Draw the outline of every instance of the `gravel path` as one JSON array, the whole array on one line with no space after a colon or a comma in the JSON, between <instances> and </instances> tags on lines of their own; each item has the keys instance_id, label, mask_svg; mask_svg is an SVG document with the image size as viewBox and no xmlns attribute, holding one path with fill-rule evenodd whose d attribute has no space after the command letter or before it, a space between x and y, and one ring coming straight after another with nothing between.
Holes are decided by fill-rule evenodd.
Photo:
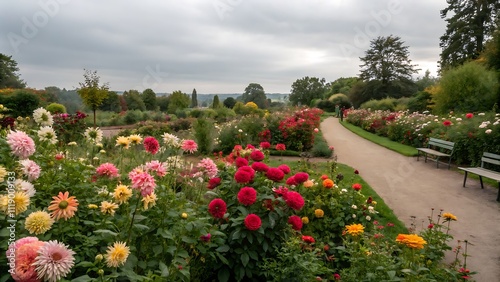
<instances>
[{"instance_id":1,"label":"gravel path","mask_svg":"<svg viewBox=\"0 0 500 282\"><path fill-rule=\"evenodd\" d=\"M438 210L442 209L457 216L458 222L452 222L450 234L454 236L454 240L469 241L467 264L467 268L478 273L473 277L479 282L500 282L500 203L496 201L498 189L491 187L486 187L482 190L478 181L468 179L466 188L462 187L463 175L453 169L448 170L446 165L440 165L438 170L434 162L417 161L415 157L406 157L368 141L351 132L342 126L336 118L330 117L322 122L321 127L324 137L328 144L334 147L339 162L346 164L360 171L360 176L371 185L395 213L401 221L410 226L413 216L418 226L423 222L428 223L427 219L431 212L431 208ZM456 246L455 242L451 242L452 247Z\"/></svg>"}]
</instances>

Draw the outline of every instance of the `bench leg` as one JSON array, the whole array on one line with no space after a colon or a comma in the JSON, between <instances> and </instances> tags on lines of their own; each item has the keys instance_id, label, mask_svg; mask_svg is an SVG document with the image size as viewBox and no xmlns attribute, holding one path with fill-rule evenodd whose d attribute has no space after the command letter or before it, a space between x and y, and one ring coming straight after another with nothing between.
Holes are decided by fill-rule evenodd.
<instances>
[{"instance_id":1,"label":"bench leg","mask_svg":"<svg viewBox=\"0 0 500 282\"><path fill-rule=\"evenodd\" d=\"M436 157L436 160L437 168L439 168L439 157Z\"/></svg>"},{"instance_id":2,"label":"bench leg","mask_svg":"<svg viewBox=\"0 0 500 282\"><path fill-rule=\"evenodd\" d=\"M484 189L483 183L482 176L479 176L481 187L481 189Z\"/></svg>"},{"instance_id":3,"label":"bench leg","mask_svg":"<svg viewBox=\"0 0 500 282\"><path fill-rule=\"evenodd\" d=\"M500 202L500 182L498 182L498 184L499 188L498 186L499 189L497 197L497 201Z\"/></svg>"},{"instance_id":4,"label":"bench leg","mask_svg":"<svg viewBox=\"0 0 500 282\"><path fill-rule=\"evenodd\" d=\"M417 161L419 161L420 152L421 151L417 150Z\"/></svg>"},{"instance_id":5,"label":"bench leg","mask_svg":"<svg viewBox=\"0 0 500 282\"><path fill-rule=\"evenodd\" d=\"M466 170L465 172L463 184L463 187L465 187L466 182L468 174L468 173Z\"/></svg>"},{"instance_id":6,"label":"bench leg","mask_svg":"<svg viewBox=\"0 0 500 282\"><path fill-rule=\"evenodd\" d=\"M424 153L424 162L428 161L427 160L427 153Z\"/></svg>"},{"instance_id":7,"label":"bench leg","mask_svg":"<svg viewBox=\"0 0 500 282\"><path fill-rule=\"evenodd\" d=\"M450 169L451 163L451 156L449 159L448 165L448 169Z\"/></svg>"}]
</instances>

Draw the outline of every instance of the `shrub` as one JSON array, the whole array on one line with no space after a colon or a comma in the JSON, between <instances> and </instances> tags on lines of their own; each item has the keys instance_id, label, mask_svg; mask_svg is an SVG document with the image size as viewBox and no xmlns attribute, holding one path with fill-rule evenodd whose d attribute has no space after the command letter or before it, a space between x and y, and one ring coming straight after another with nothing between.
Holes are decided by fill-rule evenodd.
<instances>
[{"instance_id":1,"label":"shrub","mask_svg":"<svg viewBox=\"0 0 500 282\"><path fill-rule=\"evenodd\" d=\"M376 100L371 100L364 103L359 107L362 109L380 110L383 111L394 111L397 103L397 99L393 98L384 98L386 99Z\"/></svg>"},{"instance_id":2,"label":"shrub","mask_svg":"<svg viewBox=\"0 0 500 282\"><path fill-rule=\"evenodd\" d=\"M124 117L125 124L134 124L140 120L140 119L139 115L141 111L132 110L128 110Z\"/></svg>"},{"instance_id":3,"label":"shrub","mask_svg":"<svg viewBox=\"0 0 500 282\"><path fill-rule=\"evenodd\" d=\"M46 109L53 114L58 113L66 113L66 107L64 105L57 103L52 103L48 105L47 104Z\"/></svg>"},{"instance_id":4,"label":"shrub","mask_svg":"<svg viewBox=\"0 0 500 282\"><path fill-rule=\"evenodd\" d=\"M198 145L198 152L205 155L209 155L212 152L214 143L213 138L214 133L213 128L213 122L207 119L197 119L193 122L194 138Z\"/></svg>"},{"instance_id":5,"label":"shrub","mask_svg":"<svg viewBox=\"0 0 500 282\"><path fill-rule=\"evenodd\" d=\"M178 119L173 121L169 123L170 128L174 131L177 132L183 130L188 130L190 129L192 124L192 120L187 118L180 118Z\"/></svg>"},{"instance_id":6,"label":"shrub","mask_svg":"<svg viewBox=\"0 0 500 282\"><path fill-rule=\"evenodd\" d=\"M335 105L339 105L339 108L345 107L347 109L352 107L352 105L347 95L342 93L338 93L330 96L328 99L330 101Z\"/></svg>"}]
</instances>

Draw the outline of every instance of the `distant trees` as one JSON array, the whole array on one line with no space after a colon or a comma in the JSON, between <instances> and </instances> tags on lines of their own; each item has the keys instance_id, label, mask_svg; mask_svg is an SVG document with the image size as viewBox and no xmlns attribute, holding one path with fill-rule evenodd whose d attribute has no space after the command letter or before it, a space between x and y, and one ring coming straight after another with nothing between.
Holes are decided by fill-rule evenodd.
<instances>
[{"instance_id":1,"label":"distant trees","mask_svg":"<svg viewBox=\"0 0 500 282\"><path fill-rule=\"evenodd\" d=\"M197 108L198 106L197 93L196 89L193 89L191 97L191 108Z\"/></svg>"},{"instance_id":2,"label":"distant trees","mask_svg":"<svg viewBox=\"0 0 500 282\"><path fill-rule=\"evenodd\" d=\"M228 108L231 109L234 107L237 101L236 99L232 97L230 97L226 98L223 102L223 105Z\"/></svg>"},{"instance_id":3,"label":"distant trees","mask_svg":"<svg viewBox=\"0 0 500 282\"><path fill-rule=\"evenodd\" d=\"M12 59L12 56L8 56L4 54L0 53L0 89L5 88L23 88L26 86L25 82L21 79L17 73L19 69L16 61Z\"/></svg>"},{"instance_id":4,"label":"distant trees","mask_svg":"<svg viewBox=\"0 0 500 282\"><path fill-rule=\"evenodd\" d=\"M138 110L142 111L146 110L146 107L144 102L139 91L135 90L124 91L123 96L127 106L127 110Z\"/></svg>"},{"instance_id":5,"label":"distant trees","mask_svg":"<svg viewBox=\"0 0 500 282\"><path fill-rule=\"evenodd\" d=\"M188 108L190 104L191 100L189 96L188 95L183 93L179 90L178 91L174 91L171 95L168 96L168 113L175 114L178 110L182 110Z\"/></svg>"},{"instance_id":6,"label":"distant trees","mask_svg":"<svg viewBox=\"0 0 500 282\"><path fill-rule=\"evenodd\" d=\"M306 77L296 80L292 85L291 92L289 96L289 100L292 105L304 105L309 106L314 99L319 99L323 98L326 91L326 82L324 78L310 77L306 76Z\"/></svg>"},{"instance_id":7,"label":"distant trees","mask_svg":"<svg viewBox=\"0 0 500 282\"><path fill-rule=\"evenodd\" d=\"M263 109L268 108L268 102L264 89L260 84L256 83L250 83L245 89L243 95L242 93L241 99L244 103L253 102L260 108Z\"/></svg>"},{"instance_id":8,"label":"distant trees","mask_svg":"<svg viewBox=\"0 0 500 282\"><path fill-rule=\"evenodd\" d=\"M469 60L478 58L484 48L484 44L487 38L492 35L498 20L500 5L499 0L447 0L448 5L445 9L441 10L441 18L445 19L447 23L445 34L440 39L440 46L442 49L440 56L440 68L443 70L453 67L459 66Z\"/></svg>"},{"instance_id":9,"label":"distant trees","mask_svg":"<svg viewBox=\"0 0 500 282\"><path fill-rule=\"evenodd\" d=\"M108 96L103 102L99 108L99 109L103 111L108 111L119 112L123 109L121 109L120 100L120 96L114 91L108 91Z\"/></svg>"},{"instance_id":10,"label":"distant trees","mask_svg":"<svg viewBox=\"0 0 500 282\"><path fill-rule=\"evenodd\" d=\"M212 107L214 109L220 108L221 106L221 105L218 95L215 95L213 100Z\"/></svg>"},{"instance_id":11,"label":"distant trees","mask_svg":"<svg viewBox=\"0 0 500 282\"><path fill-rule=\"evenodd\" d=\"M84 104L90 108L93 112L94 118L94 128L96 125L96 111L100 105L101 105L108 95L108 84L103 84L99 85L100 76L99 78L96 71L85 70L84 77L84 82L79 83L80 87L77 91L82 99Z\"/></svg>"},{"instance_id":12,"label":"distant trees","mask_svg":"<svg viewBox=\"0 0 500 282\"><path fill-rule=\"evenodd\" d=\"M145 106L146 110L155 111L157 108L157 100L156 94L152 89L148 88L143 91L141 97Z\"/></svg>"}]
</instances>

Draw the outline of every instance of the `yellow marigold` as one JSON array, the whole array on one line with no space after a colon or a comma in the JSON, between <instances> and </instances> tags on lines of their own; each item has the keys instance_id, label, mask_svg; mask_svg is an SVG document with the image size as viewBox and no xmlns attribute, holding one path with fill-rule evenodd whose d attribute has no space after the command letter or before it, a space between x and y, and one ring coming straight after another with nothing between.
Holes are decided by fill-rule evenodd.
<instances>
[{"instance_id":1,"label":"yellow marigold","mask_svg":"<svg viewBox=\"0 0 500 282\"><path fill-rule=\"evenodd\" d=\"M134 134L129 136L128 137L128 138L131 144L135 144L136 145L141 144L141 143L143 139L140 135L136 134Z\"/></svg>"},{"instance_id":2,"label":"yellow marigold","mask_svg":"<svg viewBox=\"0 0 500 282\"><path fill-rule=\"evenodd\" d=\"M116 146L120 146L126 149L128 149L130 144L130 142L129 138L123 136L119 136L118 138L117 136L116 142Z\"/></svg>"},{"instance_id":3,"label":"yellow marigold","mask_svg":"<svg viewBox=\"0 0 500 282\"><path fill-rule=\"evenodd\" d=\"M120 204L127 202L128 200L132 195L132 190L128 188L128 186L120 184L115 188L113 196L115 200L116 201Z\"/></svg>"},{"instance_id":4,"label":"yellow marigold","mask_svg":"<svg viewBox=\"0 0 500 282\"><path fill-rule=\"evenodd\" d=\"M7 171L4 166L1 166L0 164L0 182L4 182L5 178L6 174L7 176Z\"/></svg>"},{"instance_id":5,"label":"yellow marigold","mask_svg":"<svg viewBox=\"0 0 500 282\"><path fill-rule=\"evenodd\" d=\"M112 202L104 201L101 203L100 209L103 214L109 214L113 216L115 212L118 207L118 205Z\"/></svg>"},{"instance_id":6,"label":"yellow marigold","mask_svg":"<svg viewBox=\"0 0 500 282\"><path fill-rule=\"evenodd\" d=\"M142 198L143 206L144 210L147 210L152 207L156 204L157 197L155 193L153 191L151 194L146 196Z\"/></svg>"},{"instance_id":7,"label":"yellow marigold","mask_svg":"<svg viewBox=\"0 0 500 282\"><path fill-rule=\"evenodd\" d=\"M324 181L323 179L323 187L329 189L333 187L334 185L334 184L333 180L329 179L325 179Z\"/></svg>"},{"instance_id":8,"label":"yellow marigold","mask_svg":"<svg viewBox=\"0 0 500 282\"><path fill-rule=\"evenodd\" d=\"M458 218L454 215L450 213L443 213L442 217L446 220L444 221L453 221L451 220L456 221L457 219Z\"/></svg>"},{"instance_id":9,"label":"yellow marigold","mask_svg":"<svg viewBox=\"0 0 500 282\"><path fill-rule=\"evenodd\" d=\"M321 209L316 209L315 212L315 216L318 218L322 218L324 215L324 211Z\"/></svg>"},{"instance_id":10,"label":"yellow marigold","mask_svg":"<svg viewBox=\"0 0 500 282\"><path fill-rule=\"evenodd\" d=\"M44 211L35 211L37 212L33 212L26 218L25 223L25 229L31 234L40 235L38 234L43 234L50 229L54 222L55 221L51 218L50 214Z\"/></svg>"},{"instance_id":11,"label":"yellow marigold","mask_svg":"<svg viewBox=\"0 0 500 282\"><path fill-rule=\"evenodd\" d=\"M346 233L353 236L357 236L363 234L364 232L364 226L361 224L350 224L352 225L347 225L345 229Z\"/></svg>"},{"instance_id":12,"label":"yellow marigold","mask_svg":"<svg viewBox=\"0 0 500 282\"><path fill-rule=\"evenodd\" d=\"M129 247L125 245L127 244L124 242L115 242L113 245L108 247L107 252L104 257L105 257L106 263L108 267L117 267L123 265L126 261L130 253Z\"/></svg>"},{"instance_id":13,"label":"yellow marigold","mask_svg":"<svg viewBox=\"0 0 500 282\"><path fill-rule=\"evenodd\" d=\"M307 224L309 223L309 218L307 217L303 217L301 218L302 222L302 223Z\"/></svg>"},{"instance_id":14,"label":"yellow marigold","mask_svg":"<svg viewBox=\"0 0 500 282\"><path fill-rule=\"evenodd\" d=\"M410 248L417 249L422 249L427 242L421 237L415 234L399 234L396 239L396 242L403 244Z\"/></svg>"},{"instance_id":15,"label":"yellow marigold","mask_svg":"<svg viewBox=\"0 0 500 282\"><path fill-rule=\"evenodd\" d=\"M310 188L314 186L314 182L312 180L308 179L309 180L306 180L303 184L305 188Z\"/></svg>"}]
</instances>

